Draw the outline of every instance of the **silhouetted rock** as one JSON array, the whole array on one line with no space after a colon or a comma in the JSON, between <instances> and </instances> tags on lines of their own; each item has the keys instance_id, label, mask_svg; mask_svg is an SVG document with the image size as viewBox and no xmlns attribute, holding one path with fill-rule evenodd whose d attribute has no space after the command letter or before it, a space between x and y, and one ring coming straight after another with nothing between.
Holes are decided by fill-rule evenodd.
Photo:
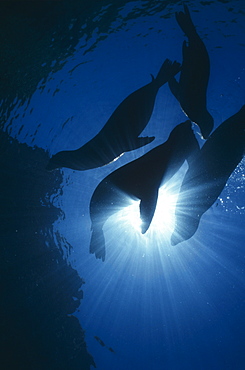
<instances>
[{"instance_id":1,"label":"silhouetted rock","mask_svg":"<svg viewBox=\"0 0 245 370\"><path fill-rule=\"evenodd\" d=\"M53 223L63 213L49 202L49 196L59 192L63 177L58 173L54 174L46 172L43 165L47 159L47 153L38 148L31 148L24 144L20 144L1 132L0 137L1 150L0 157L1 179L0 186L1 218L0 227L1 242L0 273L1 299L0 329L1 369L10 369L42 370L51 369L90 369L91 364L95 366L92 356L87 352L84 333L77 319L72 314L78 307L83 294L81 288L83 281L78 274L66 261L63 256L62 250L71 247L60 237L60 245L55 245L53 231Z\"/></svg>"}]
</instances>

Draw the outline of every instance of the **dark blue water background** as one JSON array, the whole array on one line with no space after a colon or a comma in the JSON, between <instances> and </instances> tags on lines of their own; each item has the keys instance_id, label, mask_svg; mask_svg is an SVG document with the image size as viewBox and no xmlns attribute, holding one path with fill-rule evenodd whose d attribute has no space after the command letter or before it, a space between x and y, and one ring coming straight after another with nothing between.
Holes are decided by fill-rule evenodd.
<instances>
[{"instance_id":1,"label":"dark blue water background","mask_svg":"<svg viewBox=\"0 0 245 370\"><path fill-rule=\"evenodd\" d=\"M110 172L166 140L173 127L186 119L166 84L159 90L153 115L143 135L156 136L155 142L138 150L124 155L117 161L105 167L82 172L65 169L58 170L52 175L60 180L59 189L46 195L46 201L39 199L41 206L54 206L62 211L62 215L52 222L49 234L44 225L40 226L48 240L52 240L62 251L64 261L74 269L86 283L82 287L84 295L74 314L85 331L85 340L99 370L131 370L244 369L244 253L245 237L244 160L236 169L216 203L203 217L198 230L193 238L174 247L170 245L170 231L164 228L166 219L160 227L156 222L148 233L142 237L127 219L127 214L111 216L104 228L107 252L106 261L97 260L89 252L90 232L89 201L96 186ZM32 58L41 62L29 83L36 88L21 94L22 78L2 102L6 117L1 129L20 143L43 149L51 155L61 150L76 149L92 138L103 126L117 105L128 95L151 80L150 74L156 75L164 59L182 60L181 48L184 37L175 20L174 13L183 9L181 2L147 1L120 1L113 4L106 2L93 2L90 7L84 2L85 16L81 11L79 23L75 17L59 31L61 35L69 33L76 25L79 29L77 40L70 42L71 52L66 54L62 48L49 55L48 62L42 59L42 41L38 45ZM187 1L193 21L209 52L211 64L211 72L208 90L208 107L215 120L215 127L239 110L244 103L245 89L245 3L241 1ZM99 336L115 353L109 351L95 340L93 336ZM45 171L46 162L40 160L36 165L37 173ZM179 184L187 167L184 166L173 180ZM176 197L177 191L172 182L168 196ZM164 213L164 194L159 199L159 211ZM32 217L39 219L39 207L32 209ZM12 18L14 31L18 24L18 14ZM71 368L86 369L82 363ZM37 74L48 66L48 73ZM201 145L198 129L193 127ZM19 59L18 69L25 71ZM25 61L26 50L23 50L23 65ZM52 32L48 28L40 35ZM54 47L50 36L50 49ZM69 51L69 42L64 46ZM176 190L171 193L171 186Z\"/></svg>"}]
</instances>

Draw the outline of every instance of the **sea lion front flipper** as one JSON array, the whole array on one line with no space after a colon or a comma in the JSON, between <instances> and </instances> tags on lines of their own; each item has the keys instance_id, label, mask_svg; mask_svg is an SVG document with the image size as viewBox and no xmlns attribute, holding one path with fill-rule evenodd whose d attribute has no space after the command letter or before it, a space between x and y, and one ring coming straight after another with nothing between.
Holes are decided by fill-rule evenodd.
<instances>
[{"instance_id":1,"label":"sea lion front flipper","mask_svg":"<svg viewBox=\"0 0 245 370\"><path fill-rule=\"evenodd\" d=\"M180 101L180 86L176 79L174 78L176 77L172 77L168 82L168 83L170 90L177 100Z\"/></svg>"},{"instance_id":2,"label":"sea lion front flipper","mask_svg":"<svg viewBox=\"0 0 245 370\"><path fill-rule=\"evenodd\" d=\"M142 221L141 227L141 231L143 235L148 229L150 225L154 215L156 207L158 196L158 190L148 194L143 198L141 199L140 204L140 217Z\"/></svg>"},{"instance_id":3,"label":"sea lion front flipper","mask_svg":"<svg viewBox=\"0 0 245 370\"><path fill-rule=\"evenodd\" d=\"M152 137L148 137L148 136L146 137L138 137L130 142L128 148L124 149L125 152L137 149L148 144L152 142L155 138L154 136Z\"/></svg>"},{"instance_id":4,"label":"sea lion front flipper","mask_svg":"<svg viewBox=\"0 0 245 370\"><path fill-rule=\"evenodd\" d=\"M93 230L92 229L92 233L90 245L90 253L92 254L94 253L97 259L102 259L102 261L105 261L105 253L106 255L105 248L105 240L103 232L101 227L101 229Z\"/></svg>"}]
</instances>

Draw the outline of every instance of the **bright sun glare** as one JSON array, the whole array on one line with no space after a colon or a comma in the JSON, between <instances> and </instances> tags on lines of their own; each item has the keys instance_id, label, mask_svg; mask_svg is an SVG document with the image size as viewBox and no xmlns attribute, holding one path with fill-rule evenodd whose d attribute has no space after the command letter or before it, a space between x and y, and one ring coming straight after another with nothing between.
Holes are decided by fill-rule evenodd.
<instances>
[{"instance_id":1,"label":"bright sun glare","mask_svg":"<svg viewBox=\"0 0 245 370\"><path fill-rule=\"evenodd\" d=\"M169 187L164 186L159 189L158 199L156 208L154 216L150 226L145 235L142 234L141 233L141 225L140 212L139 207L140 201L132 201L132 204L119 212L118 216L121 221L127 224L128 227L134 230L137 234L141 234L142 237L147 236L146 237L156 233L170 233L174 230L175 214L175 207L178 195L178 192L174 191Z\"/></svg>"},{"instance_id":2,"label":"bright sun glare","mask_svg":"<svg viewBox=\"0 0 245 370\"><path fill-rule=\"evenodd\" d=\"M126 250L125 246L137 245L146 248L153 246L155 247L164 245L165 249L171 246L170 242L175 226L175 210L181 184L187 168L185 163L181 168L168 182L161 186L159 190L157 204L153 218L149 228L145 234L141 233L140 205L140 201L129 200L129 206L123 208L111 217L108 220L107 226L104 228L105 236L109 246L115 235L120 245L124 245L123 250Z\"/></svg>"}]
</instances>

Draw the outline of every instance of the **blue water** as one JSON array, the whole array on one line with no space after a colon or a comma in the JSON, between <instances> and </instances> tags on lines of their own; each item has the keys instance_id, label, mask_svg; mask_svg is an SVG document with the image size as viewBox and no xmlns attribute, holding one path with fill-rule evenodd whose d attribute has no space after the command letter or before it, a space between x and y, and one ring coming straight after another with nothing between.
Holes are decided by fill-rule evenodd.
<instances>
[{"instance_id":1,"label":"blue water","mask_svg":"<svg viewBox=\"0 0 245 370\"><path fill-rule=\"evenodd\" d=\"M166 225L170 216L156 222L144 237L134 227L127 213L122 217L116 213L109 219L104 228L106 243L106 261L102 262L89 253L90 232L89 202L94 190L101 180L115 169L145 153L166 140L172 129L187 118L165 84L158 93L152 117L142 135L157 136L152 143L135 151L124 154L121 158L107 166L82 172L64 168L51 175L60 179L59 189L46 194L46 201L39 199L40 207L55 207L63 212L59 217L48 224L38 225L39 208L33 208L32 215L37 221L37 228L61 249L63 259L86 283L82 286L83 296L73 313L78 319L85 332L87 347L99 370L134 370L245 369L244 344L244 283L245 207L244 188L245 184L244 159L237 167L217 201L203 216L197 232L192 238L174 247L170 245L171 232ZM182 2L152 1L118 1L112 4L104 0L103 6L94 2L82 2L86 14L78 6L78 24L73 16L59 33L69 33L77 23L79 30L68 54L58 48L49 52L47 62L42 57L42 40L52 39L53 28L40 29L41 41L34 48L40 59L35 78L29 79L30 91L12 87L11 93L2 102L2 111L8 112L1 129L19 143L43 149L51 156L59 151L77 149L96 135L121 101L132 92L151 81L151 74L156 75L165 58L181 62L184 36L176 23L174 12L182 10ZM191 16L200 36L204 41L210 57L211 71L208 89L208 106L216 127L239 110L244 103L245 89L245 18L245 5L243 0L233 1L188 1ZM172 181L179 186L186 170L185 164ZM45 172L46 162L36 162L37 174ZM164 213L166 202L163 197L159 197L158 212ZM27 55L34 58L30 49L23 49L23 65ZM201 146L203 142L195 125L194 130ZM76 369L88 368L81 363L70 367ZM17 29L19 14L11 18ZM107 346L101 346L93 336L98 336ZM46 180L43 176L37 185L40 189ZM49 73L38 73L47 64ZM61 365L50 365L50 369L62 368ZM62 240L62 248L57 240L57 234ZM174 193L167 194L177 198L177 188ZM8 45L10 49L18 47L13 43ZM31 13L28 25L33 26ZM30 369L45 368L32 365ZM19 69L26 69L20 62ZM68 14L72 8L67 4ZM24 169L29 163L22 163ZM24 81L28 87L28 78ZM107 347L113 348L114 354Z\"/></svg>"}]
</instances>

